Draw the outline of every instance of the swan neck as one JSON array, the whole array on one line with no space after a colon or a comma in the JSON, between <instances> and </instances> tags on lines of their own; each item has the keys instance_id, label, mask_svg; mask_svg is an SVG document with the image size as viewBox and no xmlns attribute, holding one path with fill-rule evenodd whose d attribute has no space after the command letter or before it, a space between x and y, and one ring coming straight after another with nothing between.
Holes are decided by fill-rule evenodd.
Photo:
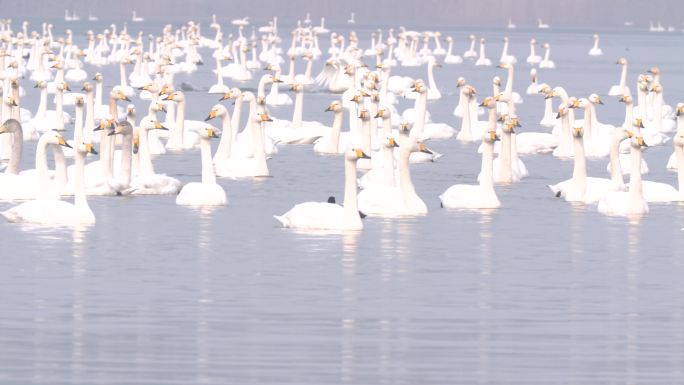
<instances>
[{"instance_id":1,"label":"swan neck","mask_svg":"<svg viewBox=\"0 0 684 385\"><path fill-rule=\"evenodd\" d=\"M677 162L678 187L679 195L680 195L680 199L684 200L684 146L678 145L680 146L675 146L675 154Z\"/></svg>"},{"instance_id":2,"label":"swan neck","mask_svg":"<svg viewBox=\"0 0 684 385\"><path fill-rule=\"evenodd\" d=\"M202 183L206 185L211 185L216 184L216 177L214 172L213 165L211 157L211 146L210 142L208 138L202 137L200 140L200 152L201 156L202 176Z\"/></svg>"},{"instance_id":3,"label":"swan neck","mask_svg":"<svg viewBox=\"0 0 684 385\"><path fill-rule=\"evenodd\" d=\"M574 136L574 161L573 174L572 179L577 182L585 183L587 175L586 166L586 161L583 140L581 136Z\"/></svg>"},{"instance_id":4,"label":"swan neck","mask_svg":"<svg viewBox=\"0 0 684 385\"><path fill-rule=\"evenodd\" d=\"M507 183L512 182L512 175L511 152L511 133L504 131L501 140L500 158L499 169L499 176L502 182Z\"/></svg>"},{"instance_id":5,"label":"swan neck","mask_svg":"<svg viewBox=\"0 0 684 385\"><path fill-rule=\"evenodd\" d=\"M231 157L232 147L232 139L233 137L232 130L233 132L231 119L227 111L221 118L222 132L220 141L218 147L214 156L214 160L226 160Z\"/></svg>"},{"instance_id":6,"label":"swan neck","mask_svg":"<svg viewBox=\"0 0 684 385\"><path fill-rule=\"evenodd\" d=\"M296 92L295 103L293 114L292 123L292 128L302 128L303 108L303 91Z\"/></svg>"},{"instance_id":7,"label":"swan neck","mask_svg":"<svg viewBox=\"0 0 684 385\"><path fill-rule=\"evenodd\" d=\"M344 167L345 175L344 198L344 213L345 221L352 221L356 222L360 220L358 211L357 194L356 162L355 160L350 160L345 158L345 169Z\"/></svg>"},{"instance_id":8,"label":"swan neck","mask_svg":"<svg viewBox=\"0 0 684 385\"><path fill-rule=\"evenodd\" d=\"M494 144L489 141L483 141L483 147L481 164L480 177L479 185L485 187L489 187L493 190L493 152Z\"/></svg>"},{"instance_id":9,"label":"swan neck","mask_svg":"<svg viewBox=\"0 0 684 385\"><path fill-rule=\"evenodd\" d=\"M619 155L619 147L622 137L623 136L615 134L611 139L610 148L610 166L611 180L620 184L621 186L624 182Z\"/></svg>"}]
</instances>

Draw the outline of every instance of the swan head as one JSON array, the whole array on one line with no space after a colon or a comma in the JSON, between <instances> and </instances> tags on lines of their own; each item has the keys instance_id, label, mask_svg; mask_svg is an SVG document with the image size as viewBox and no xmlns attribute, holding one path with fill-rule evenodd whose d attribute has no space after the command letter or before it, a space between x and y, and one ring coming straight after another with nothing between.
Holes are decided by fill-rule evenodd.
<instances>
[{"instance_id":1,"label":"swan head","mask_svg":"<svg viewBox=\"0 0 684 385\"><path fill-rule=\"evenodd\" d=\"M508 102L509 100L509 99L504 92L499 92L494 98L496 102Z\"/></svg>"},{"instance_id":2,"label":"swan head","mask_svg":"<svg viewBox=\"0 0 684 385\"><path fill-rule=\"evenodd\" d=\"M291 91L298 92L302 92L303 90L303 85L300 83L293 83L290 88Z\"/></svg>"},{"instance_id":3,"label":"swan head","mask_svg":"<svg viewBox=\"0 0 684 385\"><path fill-rule=\"evenodd\" d=\"M84 100L82 96L77 96L75 99L75 105L81 107L83 107L84 103Z\"/></svg>"},{"instance_id":4,"label":"swan head","mask_svg":"<svg viewBox=\"0 0 684 385\"><path fill-rule=\"evenodd\" d=\"M675 113L676 111L676 116L684 116L684 103L678 103L676 106Z\"/></svg>"},{"instance_id":5,"label":"swan head","mask_svg":"<svg viewBox=\"0 0 684 385\"><path fill-rule=\"evenodd\" d=\"M221 117L225 115L227 111L225 107L219 104L217 104L213 106L208 115L205 119L205 121L208 121L213 119L219 116Z\"/></svg>"},{"instance_id":6,"label":"swan head","mask_svg":"<svg viewBox=\"0 0 684 385\"><path fill-rule=\"evenodd\" d=\"M424 83L420 78L418 81L417 79L411 87L411 90L414 92L423 93L427 91L427 90Z\"/></svg>"},{"instance_id":7,"label":"swan head","mask_svg":"<svg viewBox=\"0 0 684 385\"><path fill-rule=\"evenodd\" d=\"M258 123L268 122L272 122L272 118L266 113L264 112L260 113L256 113L253 117L254 121Z\"/></svg>"},{"instance_id":8,"label":"swan head","mask_svg":"<svg viewBox=\"0 0 684 385\"><path fill-rule=\"evenodd\" d=\"M10 106L14 107L18 106L18 105L15 98L11 95L6 98L5 103Z\"/></svg>"},{"instance_id":9,"label":"swan head","mask_svg":"<svg viewBox=\"0 0 684 385\"><path fill-rule=\"evenodd\" d=\"M58 82L60 83L56 83L56 89L60 91L72 91L66 82Z\"/></svg>"},{"instance_id":10,"label":"swan head","mask_svg":"<svg viewBox=\"0 0 684 385\"><path fill-rule=\"evenodd\" d=\"M363 121L367 121L370 120L370 114L368 110L364 108L362 108L359 112L359 116L357 117Z\"/></svg>"},{"instance_id":11,"label":"swan head","mask_svg":"<svg viewBox=\"0 0 684 385\"><path fill-rule=\"evenodd\" d=\"M620 102L627 104L632 104L632 97L629 95L623 95L617 100Z\"/></svg>"},{"instance_id":12,"label":"swan head","mask_svg":"<svg viewBox=\"0 0 684 385\"><path fill-rule=\"evenodd\" d=\"M453 38L451 36L447 36L445 39L446 42L449 43L453 42Z\"/></svg>"},{"instance_id":13,"label":"swan head","mask_svg":"<svg viewBox=\"0 0 684 385\"><path fill-rule=\"evenodd\" d=\"M533 37L530 41L531 46L532 45L536 45L537 43L536 39L534 38Z\"/></svg>"},{"instance_id":14,"label":"swan head","mask_svg":"<svg viewBox=\"0 0 684 385\"><path fill-rule=\"evenodd\" d=\"M632 123L633 127L637 128L637 132L639 128L644 128L643 120L640 118L635 118Z\"/></svg>"},{"instance_id":15,"label":"swan head","mask_svg":"<svg viewBox=\"0 0 684 385\"><path fill-rule=\"evenodd\" d=\"M486 107L490 109L495 108L496 108L496 101L494 97L490 96L488 96L480 103L479 107Z\"/></svg>"},{"instance_id":16,"label":"swan head","mask_svg":"<svg viewBox=\"0 0 684 385\"><path fill-rule=\"evenodd\" d=\"M556 118L559 119L564 116L566 116L569 110L567 105L563 103L561 103L558 108L558 112Z\"/></svg>"},{"instance_id":17,"label":"swan head","mask_svg":"<svg viewBox=\"0 0 684 385\"><path fill-rule=\"evenodd\" d=\"M583 108L588 105L587 103L583 103L583 101L587 101L588 100L583 98L579 99L575 97L570 97L568 100L568 107L573 109L578 108Z\"/></svg>"},{"instance_id":18,"label":"swan head","mask_svg":"<svg viewBox=\"0 0 684 385\"><path fill-rule=\"evenodd\" d=\"M544 43L543 46L544 49L548 49L550 48L550 44L548 43Z\"/></svg>"},{"instance_id":19,"label":"swan head","mask_svg":"<svg viewBox=\"0 0 684 385\"><path fill-rule=\"evenodd\" d=\"M457 80L456 85L458 89L466 84L465 78L463 77L459 77Z\"/></svg>"},{"instance_id":20,"label":"swan head","mask_svg":"<svg viewBox=\"0 0 684 385\"><path fill-rule=\"evenodd\" d=\"M492 79L493 84L497 86L500 86L501 85L501 81L500 77L496 76Z\"/></svg>"},{"instance_id":21,"label":"swan head","mask_svg":"<svg viewBox=\"0 0 684 385\"><path fill-rule=\"evenodd\" d=\"M647 71L649 74L658 75L660 74L660 71L658 67L657 66L653 66Z\"/></svg>"},{"instance_id":22,"label":"swan head","mask_svg":"<svg viewBox=\"0 0 684 385\"><path fill-rule=\"evenodd\" d=\"M132 117L134 118L136 115L136 109L134 105L133 104L129 104L128 106L127 104L127 116Z\"/></svg>"},{"instance_id":23,"label":"swan head","mask_svg":"<svg viewBox=\"0 0 684 385\"><path fill-rule=\"evenodd\" d=\"M476 94L476 89L473 87L469 85L465 85L467 86L464 86L462 92L465 96L470 97Z\"/></svg>"},{"instance_id":24,"label":"swan head","mask_svg":"<svg viewBox=\"0 0 684 385\"><path fill-rule=\"evenodd\" d=\"M515 128L520 127L521 127L521 125L517 116L509 116L504 119L504 123L502 127L502 129L506 132L511 133L515 133Z\"/></svg>"},{"instance_id":25,"label":"swan head","mask_svg":"<svg viewBox=\"0 0 684 385\"><path fill-rule=\"evenodd\" d=\"M574 137L582 137L583 135L583 131L584 131L582 126L577 126L579 127L574 127L572 131Z\"/></svg>"},{"instance_id":26,"label":"swan head","mask_svg":"<svg viewBox=\"0 0 684 385\"><path fill-rule=\"evenodd\" d=\"M636 134L631 138L630 143L633 148L638 149L650 147L648 145L641 134Z\"/></svg>"},{"instance_id":27,"label":"swan head","mask_svg":"<svg viewBox=\"0 0 684 385\"><path fill-rule=\"evenodd\" d=\"M470 34L468 38L469 38L469 40L473 41L477 38L476 37L474 34Z\"/></svg>"},{"instance_id":28,"label":"swan head","mask_svg":"<svg viewBox=\"0 0 684 385\"><path fill-rule=\"evenodd\" d=\"M82 142L76 146L76 150L83 154L89 154L98 155L98 152L94 149L94 145L92 143L86 142Z\"/></svg>"},{"instance_id":29,"label":"swan head","mask_svg":"<svg viewBox=\"0 0 684 385\"><path fill-rule=\"evenodd\" d=\"M480 40L480 44L485 44L485 38L481 38Z\"/></svg>"},{"instance_id":30,"label":"swan head","mask_svg":"<svg viewBox=\"0 0 684 385\"><path fill-rule=\"evenodd\" d=\"M409 122L404 120L402 120L399 125L399 134L406 135L408 135L409 129Z\"/></svg>"},{"instance_id":31,"label":"swan head","mask_svg":"<svg viewBox=\"0 0 684 385\"><path fill-rule=\"evenodd\" d=\"M597 34L593 34L593 39L595 39L595 40L599 38L599 35Z\"/></svg>"},{"instance_id":32,"label":"swan head","mask_svg":"<svg viewBox=\"0 0 684 385\"><path fill-rule=\"evenodd\" d=\"M391 149L399 146L394 137L388 136L383 143L384 146Z\"/></svg>"},{"instance_id":33,"label":"swan head","mask_svg":"<svg viewBox=\"0 0 684 385\"><path fill-rule=\"evenodd\" d=\"M165 100L177 102L180 102L185 101L184 94L180 91L175 91L173 92L172 92L166 96Z\"/></svg>"},{"instance_id":34,"label":"swan head","mask_svg":"<svg viewBox=\"0 0 684 385\"><path fill-rule=\"evenodd\" d=\"M673 141L674 145L680 147L684 147L684 132L679 132L674 136Z\"/></svg>"},{"instance_id":35,"label":"swan head","mask_svg":"<svg viewBox=\"0 0 684 385\"><path fill-rule=\"evenodd\" d=\"M658 93L662 93L662 88L660 84L655 84L650 90L651 92Z\"/></svg>"},{"instance_id":36,"label":"swan head","mask_svg":"<svg viewBox=\"0 0 684 385\"><path fill-rule=\"evenodd\" d=\"M127 121L123 120L125 121L119 121L108 134L108 136L121 135L132 135L133 133L133 128L131 124Z\"/></svg>"},{"instance_id":37,"label":"swan head","mask_svg":"<svg viewBox=\"0 0 684 385\"><path fill-rule=\"evenodd\" d=\"M65 147L69 148L73 148L58 131L54 130L50 130L43 134L44 135L40 138L46 141L48 143Z\"/></svg>"},{"instance_id":38,"label":"swan head","mask_svg":"<svg viewBox=\"0 0 684 385\"><path fill-rule=\"evenodd\" d=\"M203 127L198 130L198 134L203 138L209 139L216 138L220 138L220 133L214 128L210 126L206 127Z\"/></svg>"},{"instance_id":39,"label":"swan head","mask_svg":"<svg viewBox=\"0 0 684 385\"><path fill-rule=\"evenodd\" d=\"M14 119L9 119L3 123L0 127L0 134L7 133L12 133L17 132L20 127L21 129L21 124L18 120Z\"/></svg>"},{"instance_id":40,"label":"swan head","mask_svg":"<svg viewBox=\"0 0 684 385\"><path fill-rule=\"evenodd\" d=\"M489 143L493 143L500 140L499 136L497 135L496 130L489 130L483 134L483 141Z\"/></svg>"},{"instance_id":41,"label":"swan head","mask_svg":"<svg viewBox=\"0 0 684 385\"><path fill-rule=\"evenodd\" d=\"M342 111L342 104L338 100L334 101L325 109L325 112L335 112Z\"/></svg>"},{"instance_id":42,"label":"swan head","mask_svg":"<svg viewBox=\"0 0 684 385\"><path fill-rule=\"evenodd\" d=\"M391 112L388 108L384 107L380 107L382 108L379 108L375 117L376 118L389 119L391 116Z\"/></svg>"},{"instance_id":43,"label":"swan head","mask_svg":"<svg viewBox=\"0 0 684 385\"><path fill-rule=\"evenodd\" d=\"M82 87L81 90L87 92L91 92L93 88L92 89L92 84L88 82L85 82Z\"/></svg>"},{"instance_id":44,"label":"swan head","mask_svg":"<svg viewBox=\"0 0 684 385\"><path fill-rule=\"evenodd\" d=\"M352 149L347 152L347 153L345 157L347 160L355 161L359 159L370 159L370 156L365 153L364 153L362 149Z\"/></svg>"},{"instance_id":45,"label":"swan head","mask_svg":"<svg viewBox=\"0 0 684 385\"><path fill-rule=\"evenodd\" d=\"M626 65L627 63L627 62L626 58L623 57L619 58L616 62L616 64L621 65Z\"/></svg>"},{"instance_id":46,"label":"swan head","mask_svg":"<svg viewBox=\"0 0 684 385\"><path fill-rule=\"evenodd\" d=\"M602 105L604 104L599 95L592 93L589 97L588 99L591 103L596 104Z\"/></svg>"},{"instance_id":47,"label":"swan head","mask_svg":"<svg viewBox=\"0 0 684 385\"><path fill-rule=\"evenodd\" d=\"M96 73L92 80L98 83L101 83L103 81L103 77L101 73L97 72L99 73Z\"/></svg>"}]
</instances>

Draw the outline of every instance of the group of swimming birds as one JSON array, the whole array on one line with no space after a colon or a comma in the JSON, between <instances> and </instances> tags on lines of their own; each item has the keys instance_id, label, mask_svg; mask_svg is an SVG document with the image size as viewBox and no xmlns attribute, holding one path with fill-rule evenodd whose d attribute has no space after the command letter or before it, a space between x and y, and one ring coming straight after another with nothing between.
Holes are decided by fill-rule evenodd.
<instances>
[{"instance_id":1,"label":"group of swimming birds","mask_svg":"<svg viewBox=\"0 0 684 385\"><path fill-rule=\"evenodd\" d=\"M148 36L146 48L142 33L134 36L114 25L100 33L87 32L87 48L78 48L70 31L54 39L51 24L43 23L41 32L29 31L27 22L15 33L9 20L0 24L0 74L2 98L0 136L0 158L5 169L0 176L0 200L24 201L1 213L9 221L61 226L91 224L96 220L87 200L88 195L177 194L176 204L194 206L226 206L228 197L216 178L256 178L269 176L268 161L283 144L311 145L318 154L341 155L344 161L344 196L342 206L334 201L301 203L276 218L283 226L304 229L361 230L363 216L425 215L429 210L411 183L410 164L436 161L441 155L427 148L424 141L447 139L479 143L482 160L478 183L450 185L439 197L443 208L464 209L494 209L501 206L494 185L516 183L529 174L520 155L549 153L559 158L574 158L573 177L549 187L556 196L570 202L597 203L600 213L625 216L646 214L650 202L684 201L684 103L672 108L664 102L659 68L654 67L638 77L636 102L627 83L627 59L617 60L622 69L620 82L608 91L625 105L625 122L616 126L599 122L595 108L603 102L597 94L579 98L569 96L563 87L538 83L537 68L555 68L546 42L544 58L535 54L536 40L530 42L531 83L526 93L545 97L545 109L540 124L551 132L515 132L520 125L515 108L523 99L513 88L515 56L509 54L507 37L498 66L508 74L504 86L498 76L493 79L492 95L477 101L478 92L461 77L456 82L460 98L453 114L461 119L460 129L431 120L427 103L442 98L432 72L437 66L472 60L477 66L492 66L485 52L485 39L479 39L479 52L475 50L476 36L469 36L470 44L462 56L454 53L454 39L439 32L404 30L372 33L370 48L362 49L354 31L345 36L329 31L324 24L299 23L291 33L290 47L281 47L277 18L246 36L242 33L250 21L242 19L232 22L238 33L225 36L215 17L212 22L213 38L202 35L199 23L190 22L175 30L166 25L159 36ZM220 102L209 109L205 121L186 119L186 94L173 85L176 73L192 74L203 62L198 48L211 50L215 65L216 82L208 92L234 104L232 111ZM178 179L155 172L153 159L165 153L200 149L202 181L182 184ZM678 171L678 187L641 180L648 168L641 154L644 147L666 144L673 134L674 152L667 167ZM332 125L303 120L303 91L313 89L338 94L326 109L333 114ZM97 72L90 81L83 63L96 67L118 64L120 77L103 104L103 76ZM41 93L35 113L20 107L23 90L18 80L28 78ZM608 157L610 178L587 177L587 158ZM20 170L22 148L37 139L35 169ZM426 66L428 81L391 74L393 70L413 66ZM295 103L292 120L273 118L268 107ZM225 85L225 77L236 83L247 81L264 69L255 92ZM138 120L134 105L118 106L134 97L149 101L148 111ZM398 96L415 99L414 107L400 113L396 107ZM311 63L325 56L323 70L314 78ZM320 49L319 40L326 33L331 37L326 56ZM589 55L602 55L596 34ZM247 126L240 130L243 105L247 104ZM303 74L294 70L298 59L306 63ZM73 137L67 141L65 127L73 123ZM288 85L295 98L279 91L283 84ZM54 94L54 110L48 110L48 94ZM48 167L48 149L52 149L54 169ZM94 144L99 144L99 160L89 161L88 157L97 154ZM210 141L221 138L213 155ZM284 57L289 61L288 74L283 73ZM72 92L69 84L79 84L80 92ZM134 70L127 75L126 66L134 62ZM73 116L65 111L65 106L74 106ZM374 69L362 62L375 59ZM582 111L584 119L575 119L575 112ZM217 118L220 128L209 124ZM73 165L67 166L66 158L73 158ZM73 203L61 199L73 195Z\"/></svg>"}]
</instances>

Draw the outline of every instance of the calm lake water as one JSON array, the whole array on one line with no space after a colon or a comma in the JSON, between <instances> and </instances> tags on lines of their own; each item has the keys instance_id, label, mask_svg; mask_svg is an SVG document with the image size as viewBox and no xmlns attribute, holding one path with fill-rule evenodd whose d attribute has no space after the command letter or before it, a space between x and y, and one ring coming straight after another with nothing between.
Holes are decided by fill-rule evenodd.
<instances>
[{"instance_id":1,"label":"calm lake water","mask_svg":"<svg viewBox=\"0 0 684 385\"><path fill-rule=\"evenodd\" d=\"M316 155L309 146L282 146L269 162L272 178L242 181L220 180L231 205L213 210L197 210L176 206L174 196L88 198L98 223L89 229L43 229L0 222L0 383L106 384L682 384L684 378L684 204L650 204L651 212L637 223L598 214L595 205L571 205L554 197L545 185L569 178L573 163L542 155L523 157L531 175L518 184L496 187L503 208L491 211L452 211L439 208L438 195L454 183L474 183L480 165L476 145L447 140L430 142L428 146L445 155L436 163L411 165L414 184L431 212L425 217L398 219L365 218L363 232L344 234L307 234L280 228L272 215L285 213L293 204L343 195L342 159ZM557 70L540 70L541 81L566 87L570 94L583 98L596 91L607 103L598 110L599 121L621 124L625 108L606 93L619 79L618 57L629 59L629 84L633 91L636 75L657 64L661 69L666 102L673 105L684 98L684 35L624 30L600 30L604 57L588 57L593 30L444 30L456 39L456 52L463 53L469 32L489 38L488 57L497 62L505 34L512 40L509 52L518 57L515 89L525 98L518 111L524 130L539 131L544 98L526 95L529 67L525 62L530 37L550 42ZM428 106L434 120L461 126L451 113L457 102L456 77L464 76L481 97L490 93L492 76L506 77L502 69L476 67L470 62L440 68L435 76L444 97ZM210 50L201 50L206 64L195 74L176 77L199 91L187 93L189 119L203 119L218 97L205 94L214 79ZM188 182L200 179L199 152L191 151L155 159L156 170ZM676 184L676 175L664 169L672 148L670 144L644 152L651 171L645 179ZM332 121L323 110L336 95L305 94L305 120ZM118 80L118 67L87 68L90 76L101 70L109 87ZM21 81L28 94L21 105L35 110L39 99L27 78ZM589 175L606 177L605 160L589 160ZM82 46L84 32L95 24L70 24ZM425 77L423 68L395 68L394 73ZM23 167L33 165L34 142L26 149ZM291 107L271 108L275 117L290 118ZM367 47L371 28L357 28L363 45ZM159 33L161 24L145 24L145 33ZM135 100L140 117L146 109L146 102ZM55 22L57 35L65 28L64 22ZM12 206L10 202L0 202L0 211ZM400 111L413 102L401 101ZM254 89L256 80L243 86Z\"/></svg>"}]
</instances>

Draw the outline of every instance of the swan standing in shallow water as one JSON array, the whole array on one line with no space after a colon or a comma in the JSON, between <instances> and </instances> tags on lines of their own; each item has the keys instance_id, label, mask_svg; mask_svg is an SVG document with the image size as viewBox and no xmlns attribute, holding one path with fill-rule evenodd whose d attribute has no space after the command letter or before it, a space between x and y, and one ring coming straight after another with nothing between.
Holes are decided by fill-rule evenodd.
<instances>
[{"instance_id":1,"label":"swan standing in shallow water","mask_svg":"<svg viewBox=\"0 0 684 385\"><path fill-rule=\"evenodd\" d=\"M1 213L9 222L28 223L53 226L68 226L89 225L95 223L95 217L87 202L84 180L85 156L89 153L95 153L92 144L88 143L80 143L76 146L75 161L76 166L75 181L75 189L74 204L60 200L42 199L25 202Z\"/></svg>"},{"instance_id":2,"label":"swan standing in shallow water","mask_svg":"<svg viewBox=\"0 0 684 385\"><path fill-rule=\"evenodd\" d=\"M445 208L468 209L482 209L499 208L501 204L495 192L492 174L493 172L493 152L494 142L499 139L496 134L496 104L493 97L488 97L483 100L483 105L489 109L489 130L484 134L482 139L483 143L482 159L479 184L475 185L456 184L448 188L444 193L439 196L441 202L441 206Z\"/></svg>"},{"instance_id":3,"label":"swan standing in shallow water","mask_svg":"<svg viewBox=\"0 0 684 385\"><path fill-rule=\"evenodd\" d=\"M214 172L211 155L211 150L210 139L218 137L213 128L209 127L206 127L197 129L200 140L200 152L201 158L202 178L201 182L192 182L184 185L176 199L176 204L181 205L200 207L203 206L222 206L227 204L227 198L224 189L216 183L216 176Z\"/></svg>"},{"instance_id":4,"label":"swan standing in shallow water","mask_svg":"<svg viewBox=\"0 0 684 385\"><path fill-rule=\"evenodd\" d=\"M593 47L589 50L588 54L591 56L601 56L603 53L601 49L600 47L599 49L599 35L594 33L593 37L594 43Z\"/></svg>"},{"instance_id":5,"label":"swan standing in shallow water","mask_svg":"<svg viewBox=\"0 0 684 385\"><path fill-rule=\"evenodd\" d=\"M312 201L298 204L281 216L274 216L284 227L311 230L361 230L363 226L357 203L357 190L356 163L358 159L369 159L371 158L360 149L351 149L346 152L344 159L345 163L344 172L345 176L344 197L344 202L343 206L333 203Z\"/></svg>"}]
</instances>

